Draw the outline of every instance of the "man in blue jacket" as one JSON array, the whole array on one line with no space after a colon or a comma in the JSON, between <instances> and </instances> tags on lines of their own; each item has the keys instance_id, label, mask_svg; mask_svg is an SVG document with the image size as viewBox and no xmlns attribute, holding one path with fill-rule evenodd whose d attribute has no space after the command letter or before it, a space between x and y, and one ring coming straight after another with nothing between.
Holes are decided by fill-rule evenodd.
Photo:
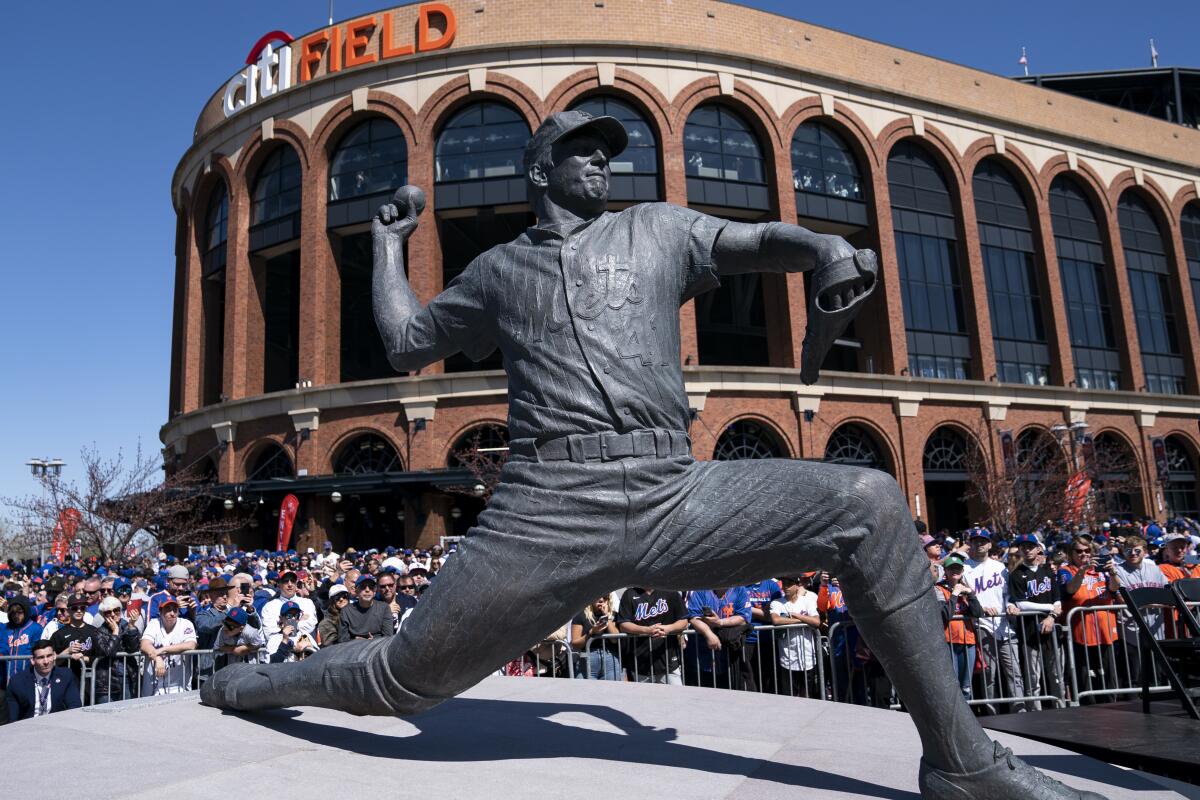
<instances>
[{"instance_id":1,"label":"man in blue jacket","mask_svg":"<svg viewBox=\"0 0 1200 800\"><path fill-rule=\"evenodd\" d=\"M82 706L79 688L71 669L55 666L56 653L52 644L47 640L40 640L32 645L32 659L30 667L14 675L9 683L6 698L9 722L13 722Z\"/></svg>"},{"instance_id":2,"label":"man in blue jacket","mask_svg":"<svg viewBox=\"0 0 1200 800\"><path fill-rule=\"evenodd\" d=\"M8 621L0 630L0 653L11 657L30 655L32 645L41 638L43 628L30 616L28 601L22 596L16 596L9 601L7 610ZM5 688L10 678L26 666L22 659L14 659L6 663L0 674L0 689Z\"/></svg>"}]
</instances>

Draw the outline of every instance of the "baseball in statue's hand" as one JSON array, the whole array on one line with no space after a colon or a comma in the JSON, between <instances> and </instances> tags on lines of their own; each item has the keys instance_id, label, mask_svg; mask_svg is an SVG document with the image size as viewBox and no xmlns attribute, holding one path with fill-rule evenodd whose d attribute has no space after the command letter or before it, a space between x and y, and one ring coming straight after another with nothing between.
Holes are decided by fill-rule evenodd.
<instances>
[{"instance_id":1,"label":"baseball in statue's hand","mask_svg":"<svg viewBox=\"0 0 1200 800\"><path fill-rule=\"evenodd\" d=\"M418 187L410 185L405 185L396 190L390 203L383 205L372 222L372 232L377 236L386 235L395 236L401 239L406 239L414 232L418 224L417 218L424 210L426 203L425 193Z\"/></svg>"}]
</instances>

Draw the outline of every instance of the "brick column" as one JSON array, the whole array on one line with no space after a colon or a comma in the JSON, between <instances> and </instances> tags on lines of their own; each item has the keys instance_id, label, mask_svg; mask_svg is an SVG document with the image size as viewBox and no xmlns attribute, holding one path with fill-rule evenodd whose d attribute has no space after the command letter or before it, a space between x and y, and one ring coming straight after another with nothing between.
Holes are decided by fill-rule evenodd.
<instances>
[{"instance_id":1,"label":"brick column","mask_svg":"<svg viewBox=\"0 0 1200 800\"><path fill-rule=\"evenodd\" d=\"M261 392L262 315L248 249L248 233L250 206L249 192L244 182L240 181L229 186L227 257L225 295L225 314L223 384L226 396L231 399L239 399ZM258 323L258 336L252 340L257 351L258 379L256 384L250 385L250 371L251 321L253 317Z\"/></svg>"},{"instance_id":2,"label":"brick column","mask_svg":"<svg viewBox=\"0 0 1200 800\"><path fill-rule=\"evenodd\" d=\"M801 351L807 320L803 273L788 273L783 275L763 275L764 298L767 318L769 363L773 366L799 368L801 361ZM792 177L790 147L776 148L775 166L775 205L779 212L779 220L791 224L796 224L797 217Z\"/></svg>"},{"instance_id":3,"label":"brick column","mask_svg":"<svg viewBox=\"0 0 1200 800\"><path fill-rule=\"evenodd\" d=\"M418 227L408 241L406 267L410 285L422 304L427 303L443 289L443 264L440 237L434 203L434 163L432 146L410 148L409 154L408 182L425 190L427 201L426 211L420 216ZM419 370L421 374L439 374L444 372L444 362L440 361Z\"/></svg>"},{"instance_id":4,"label":"brick column","mask_svg":"<svg viewBox=\"0 0 1200 800\"><path fill-rule=\"evenodd\" d=\"M661 141L663 168L663 197L666 202L685 207L688 205L682 138L681 130L672 136L667 136L665 130ZM680 307L680 358L683 363L695 365L700 363L694 300L690 300Z\"/></svg>"},{"instance_id":5,"label":"brick column","mask_svg":"<svg viewBox=\"0 0 1200 800\"><path fill-rule=\"evenodd\" d=\"M1037 263L1041 276L1046 301L1042 306L1049 309L1049 313L1044 320L1051 359L1051 383L1063 386L1074 385L1075 373L1068 321L1049 204L1047 196L1043 195L1036 200L1035 213L1036 227L1034 231Z\"/></svg>"},{"instance_id":6,"label":"brick column","mask_svg":"<svg viewBox=\"0 0 1200 800\"><path fill-rule=\"evenodd\" d=\"M879 250L880 284L875 292L882 295L882 312L879 322L885 337L882 355L885 362L877 366L882 373L895 375L907 368L908 359L905 323L896 241L892 220L886 161L881 164L872 165L871 183Z\"/></svg>"},{"instance_id":7,"label":"brick column","mask_svg":"<svg viewBox=\"0 0 1200 800\"><path fill-rule=\"evenodd\" d=\"M328 164L323 152L310 153L312 162L302 178L299 327L300 332L298 373L301 380L310 380L316 385L335 383L340 379L340 284L326 224Z\"/></svg>"},{"instance_id":8,"label":"brick column","mask_svg":"<svg viewBox=\"0 0 1200 800\"><path fill-rule=\"evenodd\" d=\"M897 478L913 517L917 516L914 495L921 494L921 519L929 521L928 500L925 491L923 476L923 442L922 431L915 416L907 416L911 409L905 408L906 404L897 404L897 421L899 433L898 451L901 461L897 466Z\"/></svg>"},{"instance_id":9,"label":"brick column","mask_svg":"<svg viewBox=\"0 0 1200 800\"><path fill-rule=\"evenodd\" d=\"M975 376L978 380L991 381L997 373L995 353L988 301L985 266L983 262L971 183L967 180L958 184L960 203L959 213L962 224L960 254L966 257L966 271L962 276L965 305L969 304L967 326L971 341L973 359L976 363Z\"/></svg>"},{"instance_id":10,"label":"brick column","mask_svg":"<svg viewBox=\"0 0 1200 800\"><path fill-rule=\"evenodd\" d=\"M1113 310L1112 318L1115 326L1114 335L1117 340L1122 366L1121 389L1140 391L1145 384L1144 368L1142 362L1122 241L1115 207L1106 212L1103 220L1106 230L1107 261L1112 265L1111 283L1110 288L1115 288L1116 297L1110 297L1110 306Z\"/></svg>"},{"instance_id":11,"label":"brick column","mask_svg":"<svg viewBox=\"0 0 1200 800\"><path fill-rule=\"evenodd\" d=\"M179 360L177 378L179 407L171 411L191 412L202 405L201 383L204 370L204 337L202 263L196 239L190 222L193 216L190 208L186 208L180 212L179 233L181 237L179 257L177 261L176 315L180 322L177 356Z\"/></svg>"}]
</instances>

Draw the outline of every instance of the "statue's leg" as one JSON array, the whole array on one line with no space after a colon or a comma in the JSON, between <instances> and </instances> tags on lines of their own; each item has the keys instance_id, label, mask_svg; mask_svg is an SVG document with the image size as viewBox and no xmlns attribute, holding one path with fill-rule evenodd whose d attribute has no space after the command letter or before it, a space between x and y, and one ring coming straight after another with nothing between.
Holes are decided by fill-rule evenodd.
<instances>
[{"instance_id":1,"label":"statue's leg","mask_svg":"<svg viewBox=\"0 0 1200 800\"><path fill-rule=\"evenodd\" d=\"M724 462L658 462L631 482L631 528L645 532L640 541L631 531L630 542L640 550L634 574L642 585L682 589L745 584L771 576L822 568L838 578L854 621L901 696L919 732L923 748L922 789L925 797L1076 798L1082 796L1064 787L1042 790L1044 778L1014 759L1003 758L970 712L949 666L941 614L933 594L931 576L906 505L894 478L875 470L791 460L751 460ZM953 785L941 779L943 773L955 776Z\"/></svg>"},{"instance_id":2,"label":"statue's leg","mask_svg":"<svg viewBox=\"0 0 1200 800\"><path fill-rule=\"evenodd\" d=\"M447 561L396 636L334 645L299 663L270 665L235 665L219 671L201 690L201 701L215 707L249 711L302 705L334 708L361 715L406 715L423 711L467 689L562 626L594 598L619 585L626 504L620 465L614 464L592 466L511 464L505 468L505 479L461 547Z\"/></svg>"}]
</instances>

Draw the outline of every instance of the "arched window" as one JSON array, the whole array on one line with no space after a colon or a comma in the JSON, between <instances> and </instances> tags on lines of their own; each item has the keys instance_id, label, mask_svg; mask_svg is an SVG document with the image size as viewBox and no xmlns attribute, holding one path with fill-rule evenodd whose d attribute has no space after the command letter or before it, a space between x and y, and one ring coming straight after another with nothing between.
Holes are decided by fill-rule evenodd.
<instances>
[{"instance_id":1,"label":"arched window","mask_svg":"<svg viewBox=\"0 0 1200 800\"><path fill-rule=\"evenodd\" d=\"M802 218L822 219L861 227L867 225L867 217L863 184L856 159L842 138L829 127L818 122L805 122L799 126L791 142L791 156L793 185L796 193L797 215Z\"/></svg>"},{"instance_id":2,"label":"arched window","mask_svg":"<svg viewBox=\"0 0 1200 800\"><path fill-rule=\"evenodd\" d=\"M345 382L379 379L395 376L396 372L388 362L385 345L375 323L372 301L373 251L370 231L365 231L335 238L341 292L340 317L340 381Z\"/></svg>"},{"instance_id":3,"label":"arched window","mask_svg":"<svg viewBox=\"0 0 1200 800\"><path fill-rule=\"evenodd\" d=\"M1181 216L1181 231L1186 262L1191 286L1194 309L1200 316L1200 202L1192 201L1185 206Z\"/></svg>"},{"instance_id":4,"label":"arched window","mask_svg":"<svg viewBox=\"0 0 1200 800\"><path fill-rule=\"evenodd\" d=\"M1080 388L1115 390L1120 389L1120 360L1113 331L1110 293L1106 277L1103 241L1093 208L1086 195L1074 180L1064 174L1054 178L1049 193L1049 203L1066 309L1077 383Z\"/></svg>"},{"instance_id":5,"label":"arched window","mask_svg":"<svg viewBox=\"0 0 1200 800\"><path fill-rule=\"evenodd\" d=\"M294 470L291 459L286 451L282 446L272 443L263 447L257 455L246 477L246 481L260 481L278 479L289 479L294 477Z\"/></svg>"},{"instance_id":6,"label":"arched window","mask_svg":"<svg viewBox=\"0 0 1200 800\"><path fill-rule=\"evenodd\" d=\"M470 429L457 439L451 449L447 459L447 466L451 468L482 466L484 462L497 466L506 460L508 449L508 428L503 424L487 423Z\"/></svg>"},{"instance_id":7,"label":"arched window","mask_svg":"<svg viewBox=\"0 0 1200 800\"><path fill-rule=\"evenodd\" d=\"M870 432L861 425L851 423L841 426L833 432L826 446L824 461L887 471L887 464L881 449Z\"/></svg>"},{"instance_id":8,"label":"arched window","mask_svg":"<svg viewBox=\"0 0 1200 800\"><path fill-rule=\"evenodd\" d=\"M689 116L684 129L684 152L689 204L694 204L756 210L766 210L770 208L766 171L760 145L757 138L745 120L735 112L720 105L710 103L698 107Z\"/></svg>"},{"instance_id":9,"label":"arched window","mask_svg":"<svg viewBox=\"0 0 1200 800\"><path fill-rule=\"evenodd\" d=\"M1176 517L1182 516L1195 517L1200 516L1200 502L1197 498L1197 480L1195 463L1190 447L1177 436L1168 436L1165 441L1165 447L1169 474L1164 486L1164 498L1169 516Z\"/></svg>"},{"instance_id":10,"label":"arched window","mask_svg":"<svg viewBox=\"0 0 1200 800\"><path fill-rule=\"evenodd\" d=\"M1145 201L1132 189L1122 194L1118 204L1118 218L1130 287L1134 316L1143 363L1146 386L1149 391L1174 394L1184 394L1184 362L1182 358L1169 277L1170 269L1160 229Z\"/></svg>"},{"instance_id":11,"label":"arched window","mask_svg":"<svg viewBox=\"0 0 1200 800\"><path fill-rule=\"evenodd\" d=\"M1016 461L1029 481L1052 479L1065 478L1065 458L1062 448L1050 433L1040 428L1027 428L1017 436L1015 449Z\"/></svg>"},{"instance_id":12,"label":"arched window","mask_svg":"<svg viewBox=\"0 0 1200 800\"><path fill-rule=\"evenodd\" d=\"M202 264L202 290L201 294L203 339L203 365L201 395L204 406L219 403L223 390L223 338L225 318L225 277L228 218L228 194L225 184L213 189L205 213Z\"/></svg>"},{"instance_id":13,"label":"arched window","mask_svg":"<svg viewBox=\"0 0 1200 800\"><path fill-rule=\"evenodd\" d=\"M1141 496L1137 459L1128 443L1120 436L1110 433L1102 433L1084 447L1086 467L1093 480L1094 502L1101 517L1131 518L1135 510L1135 495Z\"/></svg>"},{"instance_id":14,"label":"arched window","mask_svg":"<svg viewBox=\"0 0 1200 800\"><path fill-rule=\"evenodd\" d=\"M931 155L911 141L903 141L894 146L888 161L888 176L906 327L910 375L932 378L968 379L971 375L970 345L963 305L954 205L948 186L940 168Z\"/></svg>"},{"instance_id":15,"label":"arched window","mask_svg":"<svg viewBox=\"0 0 1200 800\"><path fill-rule=\"evenodd\" d=\"M969 523L970 517L967 499L968 489L968 441L962 433L950 426L943 426L936 429L926 442L923 453L923 470L925 489L925 514L932 529L952 531L964 529Z\"/></svg>"},{"instance_id":16,"label":"arched window","mask_svg":"<svg viewBox=\"0 0 1200 800\"><path fill-rule=\"evenodd\" d=\"M762 424L753 420L739 420L727 426L718 439L714 452L713 460L723 461L785 457L787 452L774 433Z\"/></svg>"},{"instance_id":17,"label":"arched window","mask_svg":"<svg viewBox=\"0 0 1200 800\"><path fill-rule=\"evenodd\" d=\"M1027 206L1014 180L1005 168L995 159L986 159L977 166L973 179L973 191L988 293L998 379L1003 382L1045 386L1049 381L1050 356L1043 322L1039 284L1035 266L1033 233Z\"/></svg>"},{"instance_id":18,"label":"arched window","mask_svg":"<svg viewBox=\"0 0 1200 800\"><path fill-rule=\"evenodd\" d=\"M609 96L600 95L587 98L575 104L572 108L598 116L607 115L618 119L624 126L628 135L628 147L610 162L611 179L609 197L616 201L654 201L660 198L658 178L659 168L658 144L652 127L646 116L628 102Z\"/></svg>"},{"instance_id":19,"label":"arched window","mask_svg":"<svg viewBox=\"0 0 1200 800\"><path fill-rule=\"evenodd\" d=\"M368 221L386 195L407 182L407 144L402 131L395 123L385 117L372 117L358 124L343 137L330 161L329 172L327 226L333 228Z\"/></svg>"},{"instance_id":20,"label":"arched window","mask_svg":"<svg viewBox=\"0 0 1200 800\"><path fill-rule=\"evenodd\" d=\"M400 472L404 470L404 465L399 455L389 442L377 434L364 434L355 438L343 446L334 464L334 474L339 475L349 475Z\"/></svg>"},{"instance_id":21,"label":"arched window","mask_svg":"<svg viewBox=\"0 0 1200 800\"><path fill-rule=\"evenodd\" d=\"M252 192L252 199L250 221L251 226L258 226L280 220L299 211L301 207L301 165L295 150L285 145L276 148L267 158L258 171Z\"/></svg>"}]
</instances>

